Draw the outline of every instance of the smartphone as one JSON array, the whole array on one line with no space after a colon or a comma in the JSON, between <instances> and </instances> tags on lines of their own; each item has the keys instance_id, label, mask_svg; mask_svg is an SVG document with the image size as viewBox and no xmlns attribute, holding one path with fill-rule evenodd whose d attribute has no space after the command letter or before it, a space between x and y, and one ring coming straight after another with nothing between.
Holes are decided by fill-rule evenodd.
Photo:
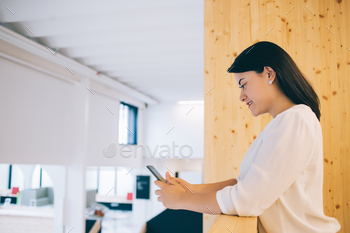
<instances>
[{"instance_id":1,"label":"smartphone","mask_svg":"<svg viewBox=\"0 0 350 233\"><path fill-rule=\"evenodd\" d=\"M156 178L158 180L162 182L167 183L167 182L160 174L152 165L147 165L149 166L146 166L150 171Z\"/></svg>"}]
</instances>

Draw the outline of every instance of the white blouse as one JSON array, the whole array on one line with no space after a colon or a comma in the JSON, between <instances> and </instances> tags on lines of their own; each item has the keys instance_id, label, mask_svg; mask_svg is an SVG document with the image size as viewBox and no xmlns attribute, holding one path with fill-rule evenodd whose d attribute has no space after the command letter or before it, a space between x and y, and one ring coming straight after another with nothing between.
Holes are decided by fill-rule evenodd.
<instances>
[{"instance_id":1,"label":"white blouse","mask_svg":"<svg viewBox=\"0 0 350 233\"><path fill-rule=\"evenodd\" d=\"M324 215L323 206L323 146L321 125L316 116L308 105L300 104L292 107L277 115L256 138L247 151L240 166L240 175L236 179L238 184L226 187L216 192L216 198L222 212L228 215L251 216L258 216L258 227L259 233L302 233L314 232L319 233L333 233L339 231L341 227L336 219Z\"/></svg>"}]
</instances>

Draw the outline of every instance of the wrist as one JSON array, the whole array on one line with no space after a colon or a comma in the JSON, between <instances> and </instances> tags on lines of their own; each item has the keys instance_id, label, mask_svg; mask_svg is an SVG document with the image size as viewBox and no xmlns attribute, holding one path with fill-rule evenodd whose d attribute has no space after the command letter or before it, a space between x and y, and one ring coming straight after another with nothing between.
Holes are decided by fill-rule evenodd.
<instances>
[{"instance_id":1,"label":"wrist","mask_svg":"<svg viewBox=\"0 0 350 233\"><path fill-rule=\"evenodd\" d=\"M186 209L185 206L186 206L187 194L188 194L187 192L183 192L182 194L181 192L179 199L178 204L176 209Z\"/></svg>"}]
</instances>

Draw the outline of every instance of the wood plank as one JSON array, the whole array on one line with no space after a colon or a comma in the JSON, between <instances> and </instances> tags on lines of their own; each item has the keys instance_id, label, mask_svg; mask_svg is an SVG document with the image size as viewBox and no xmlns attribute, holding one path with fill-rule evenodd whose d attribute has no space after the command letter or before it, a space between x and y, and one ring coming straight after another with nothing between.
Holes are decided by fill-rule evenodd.
<instances>
[{"instance_id":1,"label":"wood plank","mask_svg":"<svg viewBox=\"0 0 350 233\"><path fill-rule=\"evenodd\" d=\"M244 104L239 101L239 89L232 74L226 74L226 70L232 63L237 55L253 43L264 40L274 42L283 48L293 59L312 84L320 99L321 105L321 124L323 132L324 152L324 176L323 199L325 215L337 218L342 227L341 233L350 231L350 171L350 103L350 41L350 1L323 1L311 0L286 2L282 0L266 1L253 0L249 1L239 0L233 1L204 0L204 95L205 104L204 133L204 183L216 182L233 178L239 175L239 167L245 153L255 138L273 118L267 114L254 118ZM204 217L204 221L211 221Z\"/></svg>"},{"instance_id":2,"label":"wood plank","mask_svg":"<svg viewBox=\"0 0 350 233\"><path fill-rule=\"evenodd\" d=\"M221 213L210 230L209 233L219 233L223 232L242 233L256 233L257 231L257 218L255 217L239 217L237 216L223 215Z\"/></svg>"},{"instance_id":3,"label":"wood plank","mask_svg":"<svg viewBox=\"0 0 350 233\"><path fill-rule=\"evenodd\" d=\"M236 233L257 233L258 229L257 228L257 217L239 217L237 222L236 227L235 227L233 232Z\"/></svg>"},{"instance_id":4,"label":"wood plank","mask_svg":"<svg viewBox=\"0 0 350 233\"><path fill-rule=\"evenodd\" d=\"M101 220L96 220L96 221L90 230L89 233L98 233L100 231L101 227Z\"/></svg>"}]
</instances>

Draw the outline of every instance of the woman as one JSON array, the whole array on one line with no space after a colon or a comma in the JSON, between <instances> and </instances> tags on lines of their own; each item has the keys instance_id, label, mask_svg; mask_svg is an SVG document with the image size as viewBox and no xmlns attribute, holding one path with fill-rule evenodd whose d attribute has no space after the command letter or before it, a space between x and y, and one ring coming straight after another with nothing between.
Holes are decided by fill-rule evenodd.
<instances>
[{"instance_id":1,"label":"woman","mask_svg":"<svg viewBox=\"0 0 350 233\"><path fill-rule=\"evenodd\" d=\"M154 191L158 196L158 201L163 202L164 206L173 209L184 209L191 210L196 212L245 216L258 216L258 229L260 233L267 232L271 233L298 232L333 233L340 230L340 224L336 219L325 216L323 210L323 152L322 131L320 121L319 99L312 87L290 56L281 48L274 43L263 41L255 44L244 50L235 60L227 72L234 73L236 82L241 89L240 100L246 103L254 117L268 112L273 118L270 122L254 141L246 153L240 166L240 174L237 178L211 184L193 185L179 178L171 177L167 171L167 176L168 185L155 180L156 185L162 189Z\"/></svg>"}]
</instances>

